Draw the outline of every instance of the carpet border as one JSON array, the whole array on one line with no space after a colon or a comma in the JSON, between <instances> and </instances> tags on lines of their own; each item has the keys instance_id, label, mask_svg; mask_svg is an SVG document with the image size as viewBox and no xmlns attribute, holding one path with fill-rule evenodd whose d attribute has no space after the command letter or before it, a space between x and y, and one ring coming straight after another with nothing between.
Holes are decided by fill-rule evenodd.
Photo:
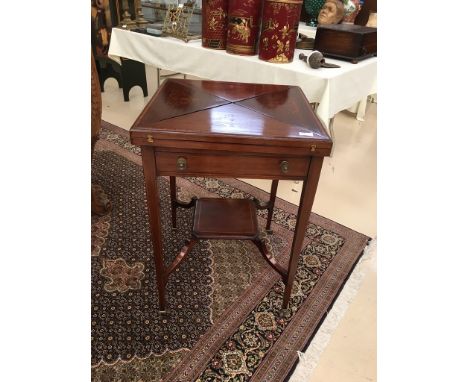
<instances>
[{"instance_id":1,"label":"carpet border","mask_svg":"<svg viewBox=\"0 0 468 382\"><path fill-rule=\"evenodd\" d=\"M300 351L305 352L320 329L323 323L327 317L329 313L334 307L337 300L358 265L363 256L365 252L365 247L361 252L352 266L344 281L338 290L333 300L319 321ZM299 357L298 356L293 365L283 380L284 382L288 382L293 375L295 371L299 361ZM373 239L369 238L367 241L367 244Z\"/></svg>"}]
</instances>

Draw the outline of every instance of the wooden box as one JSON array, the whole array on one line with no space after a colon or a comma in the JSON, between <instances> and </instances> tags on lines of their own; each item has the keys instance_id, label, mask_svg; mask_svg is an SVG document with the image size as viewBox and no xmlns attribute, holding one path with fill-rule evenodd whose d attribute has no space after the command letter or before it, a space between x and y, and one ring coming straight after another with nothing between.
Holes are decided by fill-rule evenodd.
<instances>
[{"instance_id":1,"label":"wooden box","mask_svg":"<svg viewBox=\"0 0 468 382\"><path fill-rule=\"evenodd\" d=\"M346 60L356 63L363 59L377 55L377 28L348 24L339 24L335 25L328 25L318 26L315 38L315 44L314 49L322 52L324 56Z\"/></svg>"}]
</instances>

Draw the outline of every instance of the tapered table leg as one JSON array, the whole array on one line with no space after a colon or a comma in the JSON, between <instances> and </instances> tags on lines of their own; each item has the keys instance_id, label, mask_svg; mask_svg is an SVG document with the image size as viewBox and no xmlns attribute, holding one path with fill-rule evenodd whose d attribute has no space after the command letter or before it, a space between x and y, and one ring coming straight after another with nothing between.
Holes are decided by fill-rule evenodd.
<instances>
[{"instance_id":1,"label":"tapered table leg","mask_svg":"<svg viewBox=\"0 0 468 382\"><path fill-rule=\"evenodd\" d=\"M283 309L286 309L290 298L294 280L296 274L299 257L310 215L317 188L323 161L323 157L312 157L309 167L307 178L304 182L303 185L295 230L289 262L287 281L283 298Z\"/></svg>"},{"instance_id":2,"label":"tapered table leg","mask_svg":"<svg viewBox=\"0 0 468 382\"><path fill-rule=\"evenodd\" d=\"M272 180L272 183L270 193L270 197L268 209L268 214L266 228L267 233L271 234L272 232L271 227L271 223L273 215L274 206L276 198L277 191L278 185L279 180Z\"/></svg>"},{"instance_id":3,"label":"tapered table leg","mask_svg":"<svg viewBox=\"0 0 468 382\"><path fill-rule=\"evenodd\" d=\"M176 229L177 222L176 218L177 204L177 200L176 181L176 177L174 176L170 176L170 191L171 205L172 223L172 227Z\"/></svg>"},{"instance_id":4,"label":"tapered table leg","mask_svg":"<svg viewBox=\"0 0 468 382\"><path fill-rule=\"evenodd\" d=\"M159 302L159 307L160 311L164 311L166 307L165 294L165 288L167 279L166 270L163 258L160 215L160 205L159 188L157 180L157 170L155 160L154 149L150 146L142 146L141 151L143 164L147 203L149 216L155 263Z\"/></svg>"}]
</instances>

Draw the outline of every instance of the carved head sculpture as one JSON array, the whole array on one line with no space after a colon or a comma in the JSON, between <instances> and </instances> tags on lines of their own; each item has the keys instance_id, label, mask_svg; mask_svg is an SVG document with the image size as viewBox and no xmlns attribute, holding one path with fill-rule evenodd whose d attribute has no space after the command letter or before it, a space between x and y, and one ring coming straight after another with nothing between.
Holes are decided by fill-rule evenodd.
<instances>
[{"instance_id":1,"label":"carved head sculpture","mask_svg":"<svg viewBox=\"0 0 468 382\"><path fill-rule=\"evenodd\" d=\"M326 1L319 13L318 18L318 24L326 25L333 24L337 24L343 19L344 13L344 6L342 0L326 0Z\"/></svg>"}]
</instances>

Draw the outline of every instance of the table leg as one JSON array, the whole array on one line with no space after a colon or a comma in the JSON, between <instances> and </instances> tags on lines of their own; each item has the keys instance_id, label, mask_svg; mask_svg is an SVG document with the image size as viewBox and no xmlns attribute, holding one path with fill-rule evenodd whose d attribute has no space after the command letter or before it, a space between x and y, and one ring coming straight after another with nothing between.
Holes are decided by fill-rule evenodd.
<instances>
[{"instance_id":1,"label":"table leg","mask_svg":"<svg viewBox=\"0 0 468 382\"><path fill-rule=\"evenodd\" d=\"M176 179L176 177L174 176L170 176L170 192L171 204L172 224L172 228L176 228L177 223L176 219L177 203Z\"/></svg>"},{"instance_id":2,"label":"table leg","mask_svg":"<svg viewBox=\"0 0 468 382\"><path fill-rule=\"evenodd\" d=\"M359 121L364 121L364 119L366 111L367 103L367 98L368 98L367 96L364 98L359 102L356 114L356 119Z\"/></svg>"},{"instance_id":3,"label":"table leg","mask_svg":"<svg viewBox=\"0 0 468 382\"><path fill-rule=\"evenodd\" d=\"M157 87L159 90L160 84L160 68L157 68Z\"/></svg>"},{"instance_id":4,"label":"table leg","mask_svg":"<svg viewBox=\"0 0 468 382\"><path fill-rule=\"evenodd\" d=\"M304 182L303 185L297 219L289 263L287 281L283 298L283 309L286 309L289 301L296 273L300 254L311 211L317 188L324 157L312 157L309 167L307 178Z\"/></svg>"},{"instance_id":5,"label":"table leg","mask_svg":"<svg viewBox=\"0 0 468 382\"><path fill-rule=\"evenodd\" d=\"M272 183L270 193L270 198L268 208L268 214L266 228L267 233L271 234L272 232L271 227L271 223L273 215L274 206L276 198L277 191L278 185L279 180L272 180Z\"/></svg>"},{"instance_id":6,"label":"table leg","mask_svg":"<svg viewBox=\"0 0 468 382\"><path fill-rule=\"evenodd\" d=\"M331 138L334 143L335 141L334 124L335 116L333 116L329 121L329 133ZM331 158L333 157L335 145L333 145L329 156Z\"/></svg>"},{"instance_id":7,"label":"table leg","mask_svg":"<svg viewBox=\"0 0 468 382\"><path fill-rule=\"evenodd\" d=\"M163 257L161 231L160 212L160 205L159 188L157 180L157 171L154 152L153 148L150 146L142 146L141 150L144 173L147 203L149 216L152 241L156 272L156 279L158 288L159 304L159 310L164 311L166 306L165 295L165 288L167 279L165 266Z\"/></svg>"}]
</instances>

